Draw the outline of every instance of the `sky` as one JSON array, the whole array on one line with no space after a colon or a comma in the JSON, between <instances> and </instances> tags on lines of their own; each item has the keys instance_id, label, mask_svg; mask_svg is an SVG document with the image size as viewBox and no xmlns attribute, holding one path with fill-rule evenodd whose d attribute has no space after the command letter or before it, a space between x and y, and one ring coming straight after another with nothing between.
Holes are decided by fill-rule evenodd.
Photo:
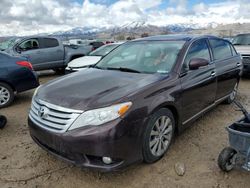
<instances>
[{"instance_id":1,"label":"sky","mask_svg":"<svg viewBox=\"0 0 250 188\"><path fill-rule=\"evenodd\" d=\"M59 31L66 31L76 27L80 27L109 28L117 26L122 26L133 22L137 22L160 26L164 26L174 24L189 24L193 26L206 26L211 24L250 23L250 0L223 0L219 1L213 0L17 0L13 1L7 0L0 0L0 36L13 35L29 35L41 33L51 33Z\"/></svg>"}]
</instances>

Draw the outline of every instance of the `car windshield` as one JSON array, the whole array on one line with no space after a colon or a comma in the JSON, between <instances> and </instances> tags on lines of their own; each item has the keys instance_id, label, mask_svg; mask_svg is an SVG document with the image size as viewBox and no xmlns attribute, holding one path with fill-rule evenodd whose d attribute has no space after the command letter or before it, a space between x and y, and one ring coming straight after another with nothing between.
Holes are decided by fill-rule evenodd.
<instances>
[{"instance_id":1,"label":"car windshield","mask_svg":"<svg viewBox=\"0 0 250 188\"><path fill-rule=\"evenodd\" d=\"M131 42L121 45L111 52L100 61L96 66L96 68L105 69L133 72L144 73L169 73L174 65L176 61L177 57L185 42L186 41L141 41L137 42Z\"/></svg>"},{"instance_id":2,"label":"car windshield","mask_svg":"<svg viewBox=\"0 0 250 188\"><path fill-rule=\"evenodd\" d=\"M119 45L117 44L113 44L111 45L106 45L99 48L95 50L88 55L92 56L104 56L106 55L111 51Z\"/></svg>"},{"instance_id":3,"label":"car windshield","mask_svg":"<svg viewBox=\"0 0 250 188\"><path fill-rule=\"evenodd\" d=\"M7 39L6 39L0 42L0 50L3 51L13 46L13 44L19 39L17 38L9 38Z\"/></svg>"},{"instance_id":4,"label":"car windshield","mask_svg":"<svg viewBox=\"0 0 250 188\"><path fill-rule=\"evenodd\" d=\"M239 35L235 37L232 42L234 45L250 45L250 35Z\"/></svg>"}]
</instances>

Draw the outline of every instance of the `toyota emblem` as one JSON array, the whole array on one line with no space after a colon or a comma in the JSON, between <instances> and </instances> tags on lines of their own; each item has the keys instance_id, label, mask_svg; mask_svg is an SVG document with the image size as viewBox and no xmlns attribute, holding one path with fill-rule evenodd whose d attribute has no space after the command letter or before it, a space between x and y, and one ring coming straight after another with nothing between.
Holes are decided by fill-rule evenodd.
<instances>
[{"instance_id":1,"label":"toyota emblem","mask_svg":"<svg viewBox=\"0 0 250 188\"><path fill-rule=\"evenodd\" d=\"M42 105L38 111L38 116L43 119L47 118L49 110L47 110L49 109L43 106Z\"/></svg>"}]
</instances>

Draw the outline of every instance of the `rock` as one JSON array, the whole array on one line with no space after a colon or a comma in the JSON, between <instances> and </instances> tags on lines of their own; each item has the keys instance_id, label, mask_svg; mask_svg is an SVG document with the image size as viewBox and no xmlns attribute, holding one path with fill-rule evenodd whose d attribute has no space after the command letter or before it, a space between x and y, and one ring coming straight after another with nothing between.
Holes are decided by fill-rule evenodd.
<instances>
[{"instance_id":1,"label":"rock","mask_svg":"<svg viewBox=\"0 0 250 188\"><path fill-rule=\"evenodd\" d=\"M175 172L176 172L178 176L183 176L185 174L186 168L185 170L185 165L186 164L182 163L179 162L175 164Z\"/></svg>"},{"instance_id":2,"label":"rock","mask_svg":"<svg viewBox=\"0 0 250 188\"><path fill-rule=\"evenodd\" d=\"M228 179L229 177L227 173L225 173L224 176L225 179Z\"/></svg>"},{"instance_id":3,"label":"rock","mask_svg":"<svg viewBox=\"0 0 250 188\"><path fill-rule=\"evenodd\" d=\"M4 156L0 159L4 160L7 159L7 156Z\"/></svg>"}]
</instances>

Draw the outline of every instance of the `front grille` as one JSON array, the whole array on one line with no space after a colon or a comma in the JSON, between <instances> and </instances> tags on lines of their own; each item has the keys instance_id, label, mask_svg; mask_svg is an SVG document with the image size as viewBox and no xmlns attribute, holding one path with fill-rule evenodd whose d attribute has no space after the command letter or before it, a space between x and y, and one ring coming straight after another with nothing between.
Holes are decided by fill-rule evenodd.
<instances>
[{"instance_id":1,"label":"front grille","mask_svg":"<svg viewBox=\"0 0 250 188\"><path fill-rule=\"evenodd\" d=\"M247 63L250 64L250 55L242 55L243 61L243 63Z\"/></svg>"},{"instance_id":2,"label":"front grille","mask_svg":"<svg viewBox=\"0 0 250 188\"><path fill-rule=\"evenodd\" d=\"M42 100L33 98L31 107L29 115L30 119L37 125L40 127L53 132L57 132L59 133L66 132L68 129L76 119L82 112L82 111L70 109L51 104Z\"/></svg>"}]
</instances>

